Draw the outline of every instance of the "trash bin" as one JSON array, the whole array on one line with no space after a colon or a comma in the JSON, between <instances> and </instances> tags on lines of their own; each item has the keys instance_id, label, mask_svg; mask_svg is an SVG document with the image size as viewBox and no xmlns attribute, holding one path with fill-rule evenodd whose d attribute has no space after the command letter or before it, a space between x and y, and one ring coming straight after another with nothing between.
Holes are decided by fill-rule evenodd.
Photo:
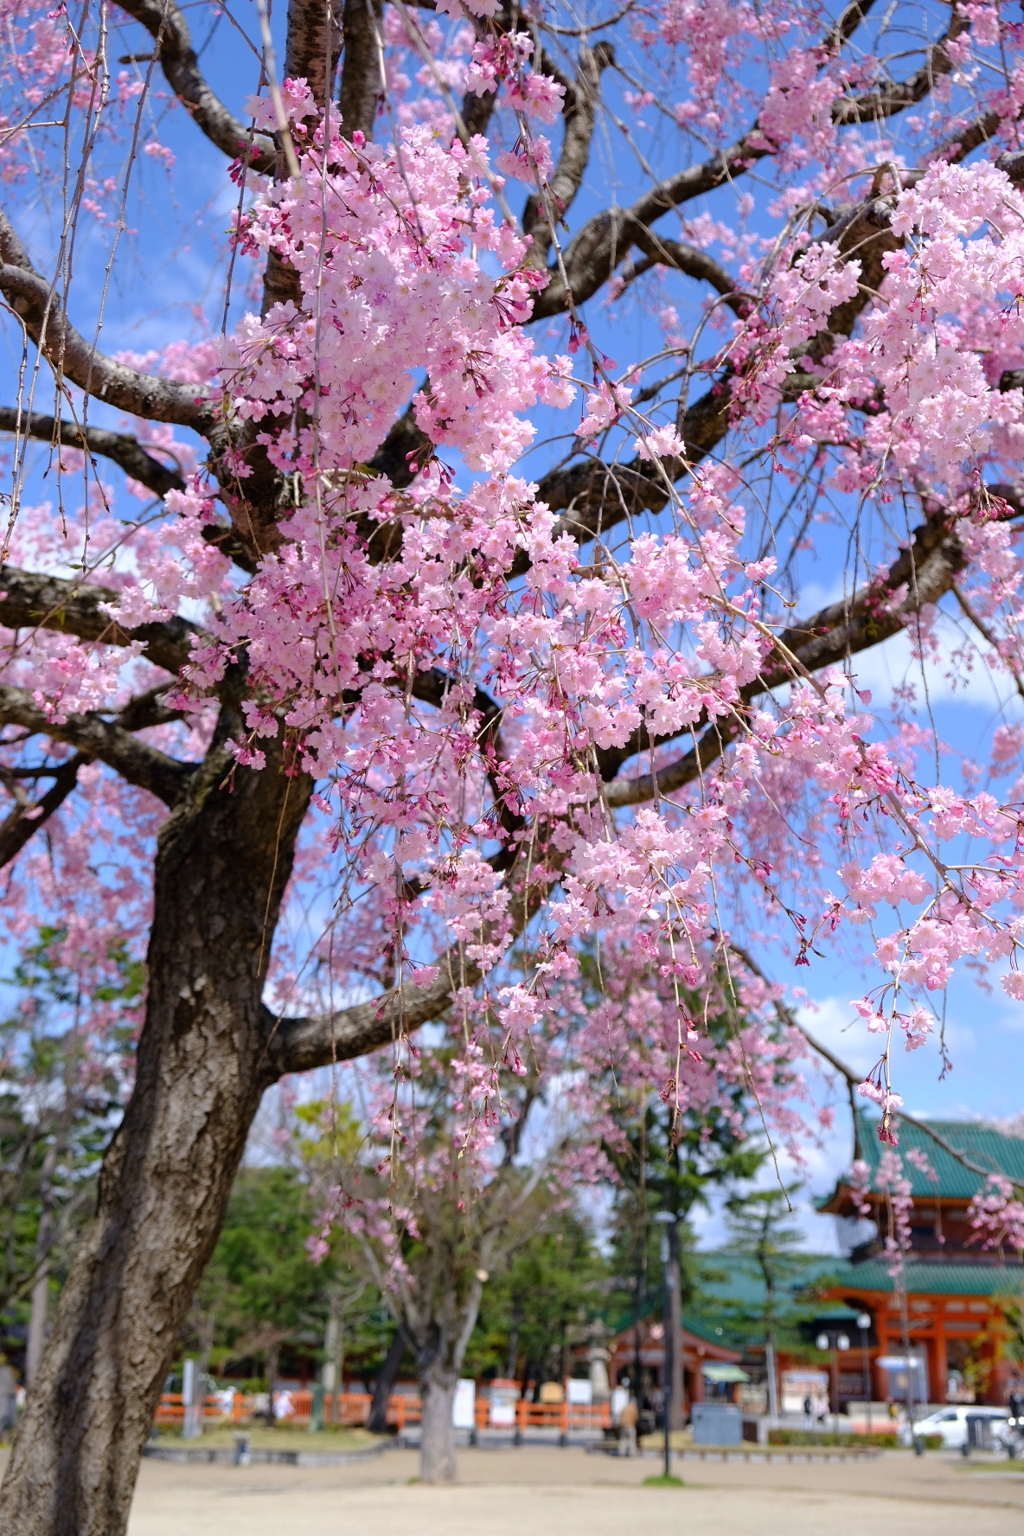
<instances>
[{"instance_id":1,"label":"trash bin","mask_svg":"<svg viewBox=\"0 0 1024 1536\"><path fill-rule=\"evenodd\" d=\"M706 1402L693 1404L691 1414L694 1445L737 1446L742 1445L743 1435L742 1410L736 1405Z\"/></svg>"},{"instance_id":2,"label":"trash bin","mask_svg":"<svg viewBox=\"0 0 1024 1536\"><path fill-rule=\"evenodd\" d=\"M993 1447L990 1417L978 1414L967 1414L966 1419L966 1436L962 1448L962 1453L966 1458L972 1449L991 1451Z\"/></svg>"}]
</instances>

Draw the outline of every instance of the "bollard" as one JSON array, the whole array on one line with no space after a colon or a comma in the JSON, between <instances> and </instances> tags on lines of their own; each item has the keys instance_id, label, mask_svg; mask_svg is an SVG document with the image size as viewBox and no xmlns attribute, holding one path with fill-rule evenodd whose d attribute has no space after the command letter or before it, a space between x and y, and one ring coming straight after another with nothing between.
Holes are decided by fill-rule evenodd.
<instances>
[{"instance_id":1,"label":"bollard","mask_svg":"<svg viewBox=\"0 0 1024 1536\"><path fill-rule=\"evenodd\" d=\"M251 1457L249 1435L244 1433L235 1433L234 1466L249 1466Z\"/></svg>"},{"instance_id":2,"label":"bollard","mask_svg":"<svg viewBox=\"0 0 1024 1536\"><path fill-rule=\"evenodd\" d=\"M199 1438L202 1433L202 1417L204 1398L202 1387L202 1380L196 1368L196 1360L189 1358L184 1361L183 1370L182 1398L183 1408L183 1439Z\"/></svg>"}]
</instances>

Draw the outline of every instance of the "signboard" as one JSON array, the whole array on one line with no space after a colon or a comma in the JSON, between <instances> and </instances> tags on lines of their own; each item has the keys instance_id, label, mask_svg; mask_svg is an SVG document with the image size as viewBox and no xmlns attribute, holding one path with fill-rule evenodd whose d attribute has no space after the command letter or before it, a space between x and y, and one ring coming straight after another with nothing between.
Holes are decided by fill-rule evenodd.
<instances>
[{"instance_id":1,"label":"signboard","mask_svg":"<svg viewBox=\"0 0 1024 1536\"><path fill-rule=\"evenodd\" d=\"M806 1369L802 1370L786 1370L781 1373L781 1407L784 1414L805 1414L805 1401L810 1400L812 1414L816 1417L823 1409L827 1409L829 1381L828 1373L823 1370Z\"/></svg>"},{"instance_id":2,"label":"signboard","mask_svg":"<svg viewBox=\"0 0 1024 1536\"><path fill-rule=\"evenodd\" d=\"M910 1398L920 1404L928 1400L928 1380L926 1362L920 1355L912 1354L909 1358L904 1355L878 1357L876 1364L885 1372L888 1386L887 1396L892 1400L906 1402Z\"/></svg>"},{"instance_id":3,"label":"signboard","mask_svg":"<svg viewBox=\"0 0 1024 1536\"><path fill-rule=\"evenodd\" d=\"M592 1402L592 1384L589 1379L577 1379L569 1378L566 1383L567 1401L570 1405L581 1406L590 1406Z\"/></svg>"},{"instance_id":4,"label":"signboard","mask_svg":"<svg viewBox=\"0 0 1024 1536\"><path fill-rule=\"evenodd\" d=\"M454 1428L472 1430L475 1426L475 1381L471 1379L460 1379L457 1384L455 1395L453 1401L452 1420Z\"/></svg>"},{"instance_id":5,"label":"signboard","mask_svg":"<svg viewBox=\"0 0 1024 1536\"><path fill-rule=\"evenodd\" d=\"M516 1421L516 1406L519 1395L518 1383L508 1380L496 1380L491 1383L489 1406L489 1423L494 1428L513 1428Z\"/></svg>"}]
</instances>

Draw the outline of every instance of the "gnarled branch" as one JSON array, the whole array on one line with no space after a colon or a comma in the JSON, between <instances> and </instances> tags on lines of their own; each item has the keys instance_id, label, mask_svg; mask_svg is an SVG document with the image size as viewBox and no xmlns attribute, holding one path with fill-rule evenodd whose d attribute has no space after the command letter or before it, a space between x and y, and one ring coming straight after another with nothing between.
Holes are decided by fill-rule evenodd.
<instances>
[{"instance_id":1,"label":"gnarled branch","mask_svg":"<svg viewBox=\"0 0 1024 1536\"><path fill-rule=\"evenodd\" d=\"M521 220L524 233L532 235L532 246L529 257L530 265L541 267L546 263L553 239L551 226L562 219L577 195L588 165L603 71L614 63L614 53L610 43L600 42L592 49L583 44L580 49L575 81L570 81L545 53L539 64L545 73L555 76L565 87L563 110L564 134L558 161L549 184L549 207L543 207L538 194L530 194Z\"/></svg>"},{"instance_id":2,"label":"gnarled branch","mask_svg":"<svg viewBox=\"0 0 1024 1536\"><path fill-rule=\"evenodd\" d=\"M664 237L645 226L638 226L634 232L633 242L646 256L645 268L661 265L681 272L698 280L707 282L722 296L729 307L743 319L752 309L752 298L738 290L733 277L716 261L704 251L685 243Z\"/></svg>"},{"instance_id":3,"label":"gnarled branch","mask_svg":"<svg viewBox=\"0 0 1024 1536\"><path fill-rule=\"evenodd\" d=\"M185 482L180 474L166 466L153 456L131 435L91 426L81 427L67 420L36 412L25 412L13 407L0 407L0 432L26 436L47 443L56 448L67 447L81 450L93 456L102 456L117 464L124 472L162 498L170 490L185 490Z\"/></svg>"},{"instance_id":4,"label":"gnarled branch","mask_svg":"<svg viewBox=\"0 0 1024 1536\"><path fill-rule=\"evenodd\" d=\"M919 102L931 91L936 78L949 74L956 67L946 48L947 43L957 38L967 28L962 12L954 8L950 24L942 38L928 47L923 66L906 80L886 82L876 90L853 98L844 98L834 103L832 110L833 122L842 125L876 120L894 115Z\"/></svg>"},{"instance_id":5,"label":"gnarled branch","mask_svg":"<svg viewBox=\"0 0 1024 1536\"><path fill-rule=\"evenodd\" d=\"M145 419L192 427L201 432L210 426L212 419L205 388L150 376L119 363L97 350L71 325L49 282L35 271L7 217L0 212L0 291L57 374L70 380L88 394Z\"/></svg>"},{"instance_id":6,"label":"gnarled branch","mask_svg":"<svg viewBox=\"0 0 1024 1536\"><path fill-rule=\"evenodd\" d=\"M456 944L438 962L438 977L428 985L420 986L406 980L378 997L330 1013L303 1017L277 1017L266 1009L267 1059L272 1078L361 1056L445 1015L458 989L474 987L482 975L479 965L466 959ZM557 881L567 855L549 847L543 860L538 855L536 840L521 846L505 878L511 897L507 914L511 941L521 935Z\"/></svg>"},{"instance_id":7,"label":"gnarled branch","mask_svg":"<svg viewBox=\"0 0 1024 1536\"><path fill-rule=\"evenodd\" d=\"M684 457L662 459L663 477L651 463L637 458L625 465L608 465L597 459L588 459L553 472L541 480L538 495L556 511L565 511L554 531L556 537L566 532L582 542L596 537L623 520L646 510L661 512L672 495L668 484L689 473L721 440L729 426L731 397L728 380L716 384L686 410L677 426L686 448ZM516 574L527 568L524 555L513 569Z\"/></svg>"},{"instance_id":8,"label":"gnarled branch","mask_svg":"<svg viewBox=\"0 0 1024 1536\"><path fill-rule=\"evenodd\" d=\"M90 758L78 753L52 769L53 782L49 790L35 803L30 802L26 796L19 795L14 806L0 825L0 869L12 862L35 833L41 829L75 789L79 770Z\"/></svg>"},{"instance_id":9,"label":"gnarled branch","mask_svg":"<svg viewBox=\"0 0 1024 1536\"><path fill-rule=\"evenodd\" d=\"M179 616L124 629L101 606L118 602L120 595L116 590L95 584L29 572L10 566L0 567L0 624L9 629L42 627L91 641L123 646L140 641L147 659L173 674L178 674L191 660L191 639L204 633L198 626Z\"/></svg>"},{"instance_id":10,"label":"gnarled branch","mask_svg":"<svg viewBox=\"0 0 1024 1536\"><path fill-rule=\"evenodd\" d=\"M605 210L588 221L568 245L563 258L573 303L580 304L599 290L637 241L637 229L650 226L671 210L715 190L746 172L760 159L775 153L773 145L757 124L726 149L699 164L667 177L643 194L629 208ZM930 47L924 67L911 80L871 95L869 100L886 102L882 115L893 116L927 94L935 75L947 72L951 65L943 46L963 28L957 12L944 38ZM546 318L569 308L570 296L558 268L549 268L550 281L535 303L534 319ZM848 7L838 26L849 29L838 42L845 39L869 8L864 4ZM854 111L855 103L836 104L836 110ZM828 37L836 42L835 28Z\"/></svg>"},{"instance_id":11,"label":"gnarled branch","mask_svg":"<svg viewBox=\"0 0 1024 1536\"><path fill-rule=\"evenodd\" d=\"M442 1017L451 1004L454 987L444 971L428 986L418 986L410 982L372 999L328 1014L278 1018L266 1010L267 1056L274 1078L358 1057L392 1041L430 1021ZM474 986L481 972L472 966L460 973L459 984Z\"/></svg>"},{"instance_id":12,"label":"gnarled branch","mask_svg":"<svg viewBox=\"0 0 1024 1536\"><path fill-rule=\"evenodd\" d=\"M795 676L841 661L905 628L924 605L936 602L951 586L964 560L952 522L936 517L917 530L911 547L896 558L883 582L867 585L847 604L831 604L806 624L787 629L781 637L777 662L744 690L744 702ZM267 1013L268 1057L276 1076L362 1055L447 1012L456 987L475 985L481 974L476 967L462 965L455 949L443 959L439 976L428 987L405 983L376 998L330 1014L281 1019ZM633 805L686 786L708 769L735 738L738 723L714 722L688 752L656 773L607 783L603 791L610 808ZM513 911L514 932L520 934L541 900L541 888L535 885L527 892L517 889ZM560 863L549 855L542 883L545 893L558 877ZM907 599L883 612L881 598L907 584ZM513 883L523 861L520 853L509 872ZM798 666L782 652L782 646L794 652ZM619 765L608 764L612 776Z\"/></svg>"},{"instance_id":13,"label":"gnarled branch","mask_svg":"<svg viewBox=\"0 0 1024 1536\"><path fill-rule=\"evenodd\" d=\"M759 677L741 691L744 704L775 687L830 666L844 664L851 656L869 649L907 628L923 607L934 604L953 587L965 560L953 522L944 517L931 519L916 530L910 547L899 554L882 581L866 584L851 599L829 605L805 623L788 628L779 636L777 648ZM620 780L613 777L628 758L654 745L646 734L639 735L616 751L603 754L603 768L612 780L603 791L611 807L633 805L673 792L694 781L713 764L739 734L738 719L710 724L693 748L654 772ZM900 604L887 603L885 598L906 586L908 594Z\"/></svg>"},{"instance_id":14,"label":"gnarled branch","mask_svg":"<svg viewBox=\"0 0 1024 1536\"><path fill-rule=\"evenodd\" d=\"M0 724L18 726L33 733L68 743L84 756L105 762L128 782L149 791L171 808L177 804L195 770L138 739L118 723L109 721L94 713L70 715L58 723L51 720L28 689L0 685Z\"/></svg>"},{"instance_id":15,"label":"gnarled branch","mask_svg":"<svg viewBox=\"0 0 1024 1536\"><path fill-rule=\"evenodd\" d=\"M714 449L724 436L730 424L735 376L727 367L713 386L686 409L676 425L686 449L682 457L662 459L662 472L639 457L619 467L592 458L552 472L540 482L540 496L556 511L566 510L555 529L583 540L592 539L623 520L646 510L660 513L670 500L669 482L677 482ZM835 337L850 335L857 319L884 279L883 257L901 244L890 228L896 196L870 197L861 203L839 210L822 239L837 246L843 257L861 262L861 280L856 294L830 312L828 329L819 333L800 353L822 359L832 351ZM783 394L795 399L811 382L793 358L792 387L783 386Z\"/></svg>"}]
</instances>

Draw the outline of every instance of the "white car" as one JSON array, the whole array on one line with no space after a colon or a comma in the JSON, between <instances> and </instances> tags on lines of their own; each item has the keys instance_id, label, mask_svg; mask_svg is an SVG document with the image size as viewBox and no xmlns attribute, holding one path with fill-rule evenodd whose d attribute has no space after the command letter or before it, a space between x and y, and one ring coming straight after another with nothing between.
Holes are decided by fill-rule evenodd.
<instances>
[{"instance_id":1,"label":"white car","mask_svg":"<svg viewBox=\"0 0 1024 1536\"><path fill-rule=\"evenodd\" d=\"M963 1449L967 1442L967 1416L984 1418L992 1421L990 1431L994 1447L1004 1444L1008 1427L1008 1410L1004 1407L959 1404L947 1406L923 1418L915 1418L914 1433L919 1436L940 1434L947 1449ZM912 1444L910 1425L905 1423L900 1427L899 1434L900 1443L908 1447Z\"/></svg>"}]
</instances>

